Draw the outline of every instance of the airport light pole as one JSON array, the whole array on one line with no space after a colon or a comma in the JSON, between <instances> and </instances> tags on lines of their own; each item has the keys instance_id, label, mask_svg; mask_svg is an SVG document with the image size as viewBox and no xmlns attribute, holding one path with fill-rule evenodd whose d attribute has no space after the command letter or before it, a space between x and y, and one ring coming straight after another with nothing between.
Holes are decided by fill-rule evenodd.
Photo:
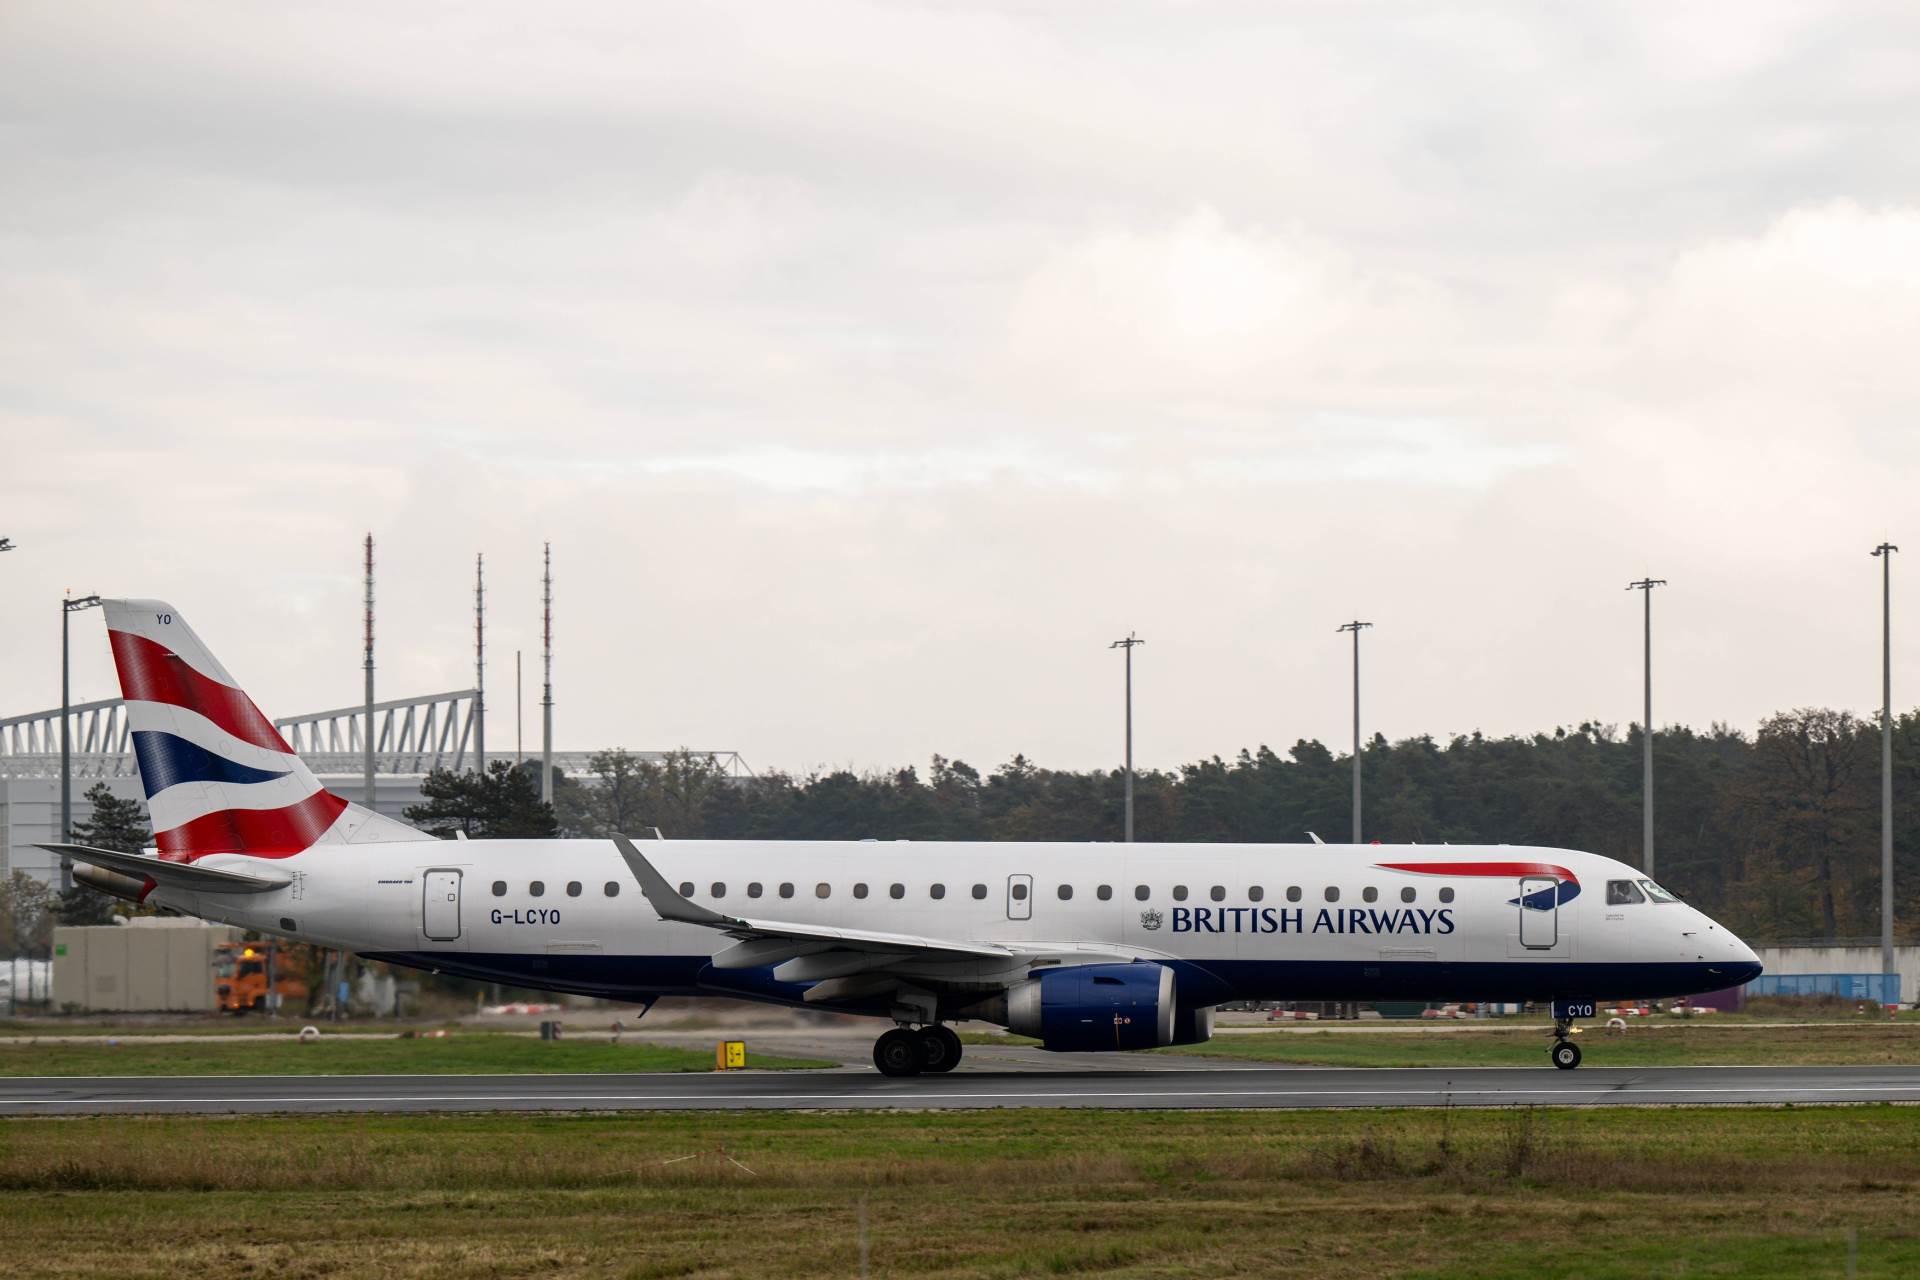
<instances>
[{"instance_id":1,"label":"airport light pole","mask_svg":"<svg viewBox=\"0 0 1920 1280\"><path fill-rule=\"evenodd\" d=\"M69 619L73 613L101 606L101 599L97 594L75 599L69 594L62 599L62 670L60 831L63 844L71 841L71 731L69 707L70 703L70 656ZM63 894L71 892L73 885L71 859L63 854L61 861L60 887Z\"/></svg>"},{"instance_id":2,"label":"airport light pole","mask_svg":"<svg viewBox=\"0 0 1920 1280\"><path fill-rule=\"evenodd\" d=\"M1653 725L1651 687L1651 638L1650 605L1652 588L1667 584L1665 580L1656 580L1649 577L1628 585L1627 590L1642 590L1644 599L1643 656L1644 662L1643 777L1643 870L1648 877L1655 876L1653 770Z\"/></svg>"},{"instance_id":3,"label":"airport light pole","mask_svg":"<svg viewBox=\"0 0 1920 1280\"><path fill-rule=\"evenodd\" d=\"M1890 630L1890 568L1892 554L1899 550L1898 546L1883 542L1871 552L1874 557L1883 559L1883 659L1882 740L1881 941L1883 973L1895 973L1893 931L1894 903L1893 887L1892 740Z\"/></svg>"},{"instance_id":4,"label":"airport light pole","mask_svg":"<svg viewBox=\"0 0 1920 1280\"><path fill-rule=\"evenodd\" d=\"M1352 843L1358 845L1362 843L1362 756L1360 702L1360 630L1374 626L1371 622L1355 620L1337 627L1337 632L1351 632L1353 639L1353 678Z\"/></svg>"},{"instance_id":5,"label":"airport light pole","mask_svg":"<svg viewBox=\"0 0 1920 1280\"><path fill-rule=\"evenodd\" d=\"M1146 642L1131 632L1126 638L1114 642L1108 647L1123 649L1125 658L1125 762L1124 785L1124 841L1130 843L1134 841L1134 777L1132 733L1131 661L1133 648Z\"/></svg>"}]
</instances>

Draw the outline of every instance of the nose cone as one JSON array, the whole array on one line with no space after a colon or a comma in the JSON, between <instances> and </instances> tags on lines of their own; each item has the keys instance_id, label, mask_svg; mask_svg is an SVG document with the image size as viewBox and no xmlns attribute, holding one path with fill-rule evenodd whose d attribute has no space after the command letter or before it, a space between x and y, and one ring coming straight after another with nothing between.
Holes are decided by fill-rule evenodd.
<instances>
[{"instance_id":1,"label":"nose cone","mask_svg":"<svg viewBox=\"0 0 1920 1280\"><path fill-rule=\"evenodd\" d=\"M1764 967L1751 947L1729 932L1723 931L1728 954L1722 965L1715 965L1716 971L1723 967L1727 972L1727 986L1743 985L1760 976Z\"/></svg>"}]
</instances>

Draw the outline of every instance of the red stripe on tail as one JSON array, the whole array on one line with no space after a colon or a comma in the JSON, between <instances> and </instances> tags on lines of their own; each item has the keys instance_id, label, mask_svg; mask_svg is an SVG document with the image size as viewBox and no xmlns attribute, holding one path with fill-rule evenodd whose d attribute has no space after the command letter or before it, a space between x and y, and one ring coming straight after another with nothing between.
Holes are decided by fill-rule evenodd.
<instances>
[{"instance_id":1,"label":"red stripe on tail","mask_svg":"<svg viewBox=\"0 0 1920 1280\"><path fill-rule=\"evenodd\" d=\"M346 801L322 789L293 805L269 810L230 809L206 815L155 835L156 843L164 860L188 862L199 856L223 851L261 857L283 857L304 851L324 835L347 805Z\"/></svg>"},{"instance_id":2,"label":"red stripe on tail","mask_svg":"<svg viewBox=\"0 0 1920 1280\"><path fill-rule=\"evenodd\" d=\"M110 630L109 634L124 697L131 701L154 701L195 711L237 738L262 748L283 752L292 751L274 727L243 691L206 677L159 643L128 632Z\"/></svg>"}]
</instances>

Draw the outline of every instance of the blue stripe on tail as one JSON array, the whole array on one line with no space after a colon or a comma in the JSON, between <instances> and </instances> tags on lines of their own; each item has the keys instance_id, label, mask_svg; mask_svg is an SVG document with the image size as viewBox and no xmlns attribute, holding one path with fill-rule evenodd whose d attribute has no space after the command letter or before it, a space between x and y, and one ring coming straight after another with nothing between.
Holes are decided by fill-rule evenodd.
<instances>
[{"instance_id":1,"label":"blue stripe on tail","mask_svg":"<svg viewBox=\"0 0 1920 1280\"><path fill-rule=\"evenodd\" d=\"M149 799L171 786L189 782L221 782L241 784L264 782L286 777L290 771L270 771L240 764L175 735L156 731L135 731L132 736L143 786Z\"/></svg>"}]
</instances>

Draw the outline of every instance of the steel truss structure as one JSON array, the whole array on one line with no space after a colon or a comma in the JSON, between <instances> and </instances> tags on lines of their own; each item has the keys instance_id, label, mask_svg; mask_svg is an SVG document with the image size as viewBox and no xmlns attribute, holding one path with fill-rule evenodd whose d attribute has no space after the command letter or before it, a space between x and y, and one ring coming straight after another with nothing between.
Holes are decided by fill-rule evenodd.
<instances>
[{"instance_id":1,"label":"steel truss structure","mask_svg":"<svg viewBox=\"0 0 1920 1280\"><path fill-rule=\"evenodd\" d=\"M466 689L374 704L374 767L377 776L421 776L439 769L458 771L474 767L471 749L475 727L475 690ZM362 775L367 716L363 705L274 720L275 727L317 775L331 777ZM137 774L124 700L110 699L72 705L69 709L72 775L76 779L131 777ZM0 719L0 778L58 778L60 773L60 711L55 709ZM683 754L713 759L728 777L752 777L752 771L734 751L688 751ZM554 755L554 766L569 777L587 778L594 752L559 752ZM629 756L656 764L680 753L635 750ZM509 758L508 753L494 752L489 759Z\"/></svg>"}]
</instances>

